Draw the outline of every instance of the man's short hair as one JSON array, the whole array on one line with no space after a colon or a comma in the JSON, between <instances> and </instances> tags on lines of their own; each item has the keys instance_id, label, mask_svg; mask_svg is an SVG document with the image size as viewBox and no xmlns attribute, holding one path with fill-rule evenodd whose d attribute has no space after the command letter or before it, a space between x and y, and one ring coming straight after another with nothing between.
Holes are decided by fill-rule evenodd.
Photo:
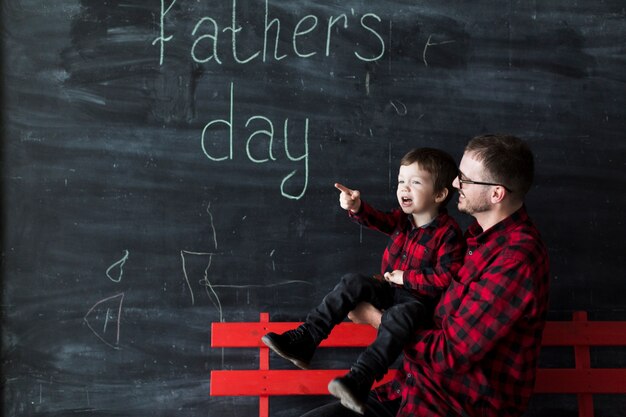
<instances>
[{"instance_id":1,"label":"man's short hair","mask_svg":"<svg viewBox=\"0 0 626 417\"><path fill-rule=\"evenodd\" d=\"M500 134L488 134L471 138L464 151L473 153L474 157L482 163L490 177L480 180L503 184L521 198L525 196L532 184L534 177L534 158L531 150L526 142L512 135Z\"/></svg>"},{"instance_id":2,"label":"man's short hair","mask_svg":"<svg viewBox=\"0 0 626 417\"><path fill-rule=\"evenodd\" d=\"M433 179L434 192L438 192L448 188L448 194L446 198L439 206L444 207L452 197L455 190L451 185L458 173L457 165L453 157L446 152L439 149L424 147L426 148L416 148L411 150L401 159L400 164L406 166L410 165L417 162L420 168L430 173Z\"/></svg>"}]
</instances>

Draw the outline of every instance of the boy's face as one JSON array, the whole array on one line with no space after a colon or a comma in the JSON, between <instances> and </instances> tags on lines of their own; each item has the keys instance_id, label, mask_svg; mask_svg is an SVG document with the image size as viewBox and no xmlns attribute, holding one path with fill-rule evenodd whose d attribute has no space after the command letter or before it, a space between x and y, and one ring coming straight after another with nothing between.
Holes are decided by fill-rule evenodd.
<instances>
[{"instance_id":1,"label":"boy's face","mask_svg":"<svg viewBox=\"0 0 626 417\"><path fill-rule=\"evenodd\" d=\"M405 213L410 214L426 214L437 208L438 204L435 201L434 182L431 174L427 171L420 169L419 164L416 162L410 165L401 165L399 170L398 179L397 196L400 206Z\"/></svg>"}]
</instances>

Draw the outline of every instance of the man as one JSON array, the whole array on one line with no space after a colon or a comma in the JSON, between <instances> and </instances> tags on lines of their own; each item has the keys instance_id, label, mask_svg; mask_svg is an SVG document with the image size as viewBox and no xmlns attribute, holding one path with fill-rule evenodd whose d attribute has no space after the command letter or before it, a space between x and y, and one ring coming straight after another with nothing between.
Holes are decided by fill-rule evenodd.
<instances>
[{"instance_id":1,"label":"man","mask_svg":"<svg viewBox=\"0 0 626 417\"><path fill-rule=\"evenodd\" d=\"M532 392L547 309L549 279L547 250L524 205L524 197L532 184L534 168L533 156L527 145L518 138L507 135L484 135L472 139L466 147L454 185L459 193L458 207L460 211L471 215L476 219L466 232L467 249L463 266L435 308L433 328L417 332L415 344L407 345L403 362L394 380L371 392L365 416L476 417L522 416ZM362 304L348 316L354 321L368 323L377 328L382 313L369 304ZM309 412L305 416L348 416L353 415L339 404L331 404Z\"/></svg>"}]
</instances>

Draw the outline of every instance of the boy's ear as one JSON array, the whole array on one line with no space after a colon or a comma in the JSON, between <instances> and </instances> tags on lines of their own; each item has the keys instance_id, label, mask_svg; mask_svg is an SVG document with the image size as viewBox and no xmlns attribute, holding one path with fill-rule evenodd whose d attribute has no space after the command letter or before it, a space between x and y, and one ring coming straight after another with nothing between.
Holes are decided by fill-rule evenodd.
<instances>
[{"instance_id":1,"label":"boy's ear","mask_svg":"<svg viewBox=\"0 0 626 417\"><path fill-rule=\"evenodd\" d=\"M448 188L443 188L443 189L438 191L435 195L435 202L439 204L440 203L441 203L445 200L448 195L449 191Z\"/></svg>"}]
</instances>

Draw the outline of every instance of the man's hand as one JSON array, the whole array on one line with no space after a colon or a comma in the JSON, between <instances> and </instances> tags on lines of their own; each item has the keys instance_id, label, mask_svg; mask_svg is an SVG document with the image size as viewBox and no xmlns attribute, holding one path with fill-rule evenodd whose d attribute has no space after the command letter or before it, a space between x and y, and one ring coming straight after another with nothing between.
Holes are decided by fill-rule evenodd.
<instances>
[{"instance_id":1,"label":"man's hand","mask_svg":"<svg viewBox=\"0 0 626 417\"><path fill-rule=\"evenodd\" d=\"M355 323L360 324L368 324L378 329L380 325L382 316L382 312L375 307L371 304L366 302L362 302L357 305L355 309L348 313L348 318Z\"/></svg>"},{"instance_id":2,"label":"man's hand","mask_svg":"<svg viewBox=\"0 0 626 417\"><path fill-rule=\"evenodd\" d=\"M334 183L334 187L341 191L339 199L341 207L346 210L349 210L355 213L359 211L361 205L360 192L357 190L352 190L339 183Z\"/></svg>"},{"instance_id":3,"label":"man's hand","mask_svg":"<svg viewBox=\"0 0 626 417\"><path fill-rule=\"evenodd\" d=\"M400 285L404 285L403 277L404 271L398 270L393 270L395 271L384 273L384 277L386 281Z\"/></svg>"}]
</instances>

